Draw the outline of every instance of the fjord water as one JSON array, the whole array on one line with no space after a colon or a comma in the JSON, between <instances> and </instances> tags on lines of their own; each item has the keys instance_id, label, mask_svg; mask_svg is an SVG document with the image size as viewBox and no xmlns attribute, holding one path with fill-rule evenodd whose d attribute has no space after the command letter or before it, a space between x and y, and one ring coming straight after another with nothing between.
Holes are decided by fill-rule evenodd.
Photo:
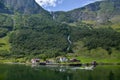
<instances>
[{"instance_id":1,"label":"fjord water","mask_svg":"<svg viewBox=\"0 0 120 80\"><path fill-rule=\"evenodd\" d=\"M20 65L16 65L10 64L12 65L4 64L0 64L0 80L120 80L120 66L98 66L94 68L96 69L90 70L82 70L78 68L76 69L72 67L62 67L46 66L30 66Z\"/></svg>"}]
</instances>

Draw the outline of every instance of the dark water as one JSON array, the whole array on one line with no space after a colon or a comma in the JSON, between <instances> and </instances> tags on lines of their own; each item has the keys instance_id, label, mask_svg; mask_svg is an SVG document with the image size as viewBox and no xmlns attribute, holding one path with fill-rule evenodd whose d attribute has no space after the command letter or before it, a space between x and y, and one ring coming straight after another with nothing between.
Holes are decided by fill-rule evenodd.
<instances>
[{"instance_id":1,"label":"dark water","mask_svg":"<svg viewBox=\"0 0 120 80\"><path fill-rule=\"evenodd\" d=\"M12 65L0 64L0 80L120 80L120 66L98 66L94 68L96 69L92 70L88 70L76 69L72 67L62 67L46 66L47 67L43 66L36 66L32 67L34 66L17 65Z\"/></svg>"}]
</instances>

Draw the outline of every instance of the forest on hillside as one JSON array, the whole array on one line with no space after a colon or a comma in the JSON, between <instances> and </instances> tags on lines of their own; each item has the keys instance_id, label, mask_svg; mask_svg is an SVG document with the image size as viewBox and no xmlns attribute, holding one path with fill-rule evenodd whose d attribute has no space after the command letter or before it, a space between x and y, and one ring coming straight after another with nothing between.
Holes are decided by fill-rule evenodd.
<instances>
[{"instance_id":1,"label":"forest on hillside","mask_svg":"<svg viewBox=\"0 0 120 80\"><path fill-rule=\"evenodd\" d=\"M40 54L45 54L46 56L51 57L67 54L69 52L69 53L73 53L73 49L74 47L73 45L75 42L80 41L84 42L84 47L87 47L88 50L96 49L96 48L100 47L108 51L108 54L112 54L112 48L116 48L115 49L120 51L120 33L109 27L110 28L95 28L91 25L83 23L79 23L82 24L75 27L64 23L62 23L62 24L44 16L39 15L33 15L31 16L27 15L23 15L17 14L13 16L5 15L1 14L0 17L0 25L1 23L0 30L0 38L2 38L6 36L9 36L9 43L11 44L11 48L10 46L9 51L5 50L1 50L0 53L1 56L10 56L23 57L31 55L36 56L42 55ZM71 45L68 41L68 36L70 36L70 39L72 43ZM0 43L0 47L5 47L3 46L8 44ZM70 48L68 52L67 48L70 46ZM13 18L14 16L14 20Z\"/></svg>"}]
</instances>

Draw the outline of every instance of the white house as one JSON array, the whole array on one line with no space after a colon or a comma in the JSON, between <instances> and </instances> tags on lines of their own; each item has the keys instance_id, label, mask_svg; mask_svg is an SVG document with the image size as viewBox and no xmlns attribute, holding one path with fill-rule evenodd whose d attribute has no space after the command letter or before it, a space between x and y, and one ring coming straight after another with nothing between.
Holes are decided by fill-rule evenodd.
<instances>
[{"instance_id":1,"label":"white house","mask_svg":"<svg viewBox=\"0 0 120 80\"><path fill-rule=\"evenodd\" d=\"M67 62L69 60L65 57L60 57L59 60L61 62Z\"/></svg>"},{"instance_id":2,"label":"white house","mask_svg":"<svg viewBox=\"0 0 120 80\"><path fill-rule=\"evenodd\" d=\"M34 64L39 62L41 60L39 59L31 59L31 63Z\"/></svg>"}]
</instances>

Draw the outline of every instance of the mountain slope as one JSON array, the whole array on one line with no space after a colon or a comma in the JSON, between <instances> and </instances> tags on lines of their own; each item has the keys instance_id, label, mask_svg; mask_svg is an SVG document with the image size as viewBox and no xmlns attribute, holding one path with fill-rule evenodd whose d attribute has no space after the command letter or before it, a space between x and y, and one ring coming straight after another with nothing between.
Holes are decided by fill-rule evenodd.
<instances>
[{"instance_id":1,"label":"mountain slope","mask_svg":"<svg viewBox=\"0 0 120 80\"><path fill-rule=\"evenodd\" d=\"M35 2L35 0L3 0L3 4L11 11L11 13L17 12L25 14L33 14L37 13L48 12L46 11Z\"/></svg>"},{"instance_id":2,"label":"mountain slope","mask_svg":"<svg viewBox=\"0 0 120 80\"><path fill-rule=\"evenodd\" d=\"M56 20L59 21L71 22L82 21L87 21L85 22L90 21L92 21L96 23L106 23L110 21L111 23L112 21L112 19L119 15L120 15L120 0L103 0L105 1L100 1L93 3L90 4L85 6L85 7L80 8L66 12L64 12L64 15L63 14L63 12L61 15L59 12L55 12ZM63 18L68 18L67 20L65 19L61 19ZM63 17L60 16L65 16Z\"/></svg>"},{"instance_id":3,"label":"mountain slope","mask_svg":"<svg viewBox=\"0 0 120 80\"><path fill-rule=\"evenodd\" d=\"M22 55L23 56L37 55L37 56L41 54L47 54L52 57L55 56L54 54L58 55L63 54L68 51L66 49L68 46L68 42L67 38L69 33L69 27L66 25L54 22L50 14L39 6L34 0L3 0L3 3L1 0L1 4L5 6L11 13L12 14L8 14L0 12L0 50L0 56L3 56L11 54L11 56L15 56L18 57ZM9 45L8 46L7 41L9 41ZM2 40L7 39L4 41ZM0 8L3 9L3 7ZM5 38L8 37L10 38ZM7 45L7 49L6 47Z\"/></svg>"},{"instance_id":4,"label":"mountain slope","mask_svg":"<svg viewBox=\"0 0 120 80\"><path fill-rule=\"evenodd\" d=\"M105 57L109 57L106 59L112 58L119 59L120 56L118 56L120 51L120 33L113 29L109 27L110 28L103 27L105 28L94 28L93 25L95 23L113 23L114 21L114 24L119 23L119 2L118 0L105 1L102 1L90 4L82 8L77 9L67 12L54 12L50 14L50 13L46 11L36 4L34 0L0 0L1 3L0 8L1 9L0 14L0 58L3 57L8 57L23 58L30 59L33 57L45 59L47 58L56 57L62 55L66 55L66 53L72 53L82 56L97 59L104 59ZM72 23L75 24L72 22L76 22L76 25L72 26L68 23ZM86 24L85 22L87 22L90 21L94 23L90 24ZM10 12L10 14L3 12L6 10Z\"/></svg>"}]
</instances>

